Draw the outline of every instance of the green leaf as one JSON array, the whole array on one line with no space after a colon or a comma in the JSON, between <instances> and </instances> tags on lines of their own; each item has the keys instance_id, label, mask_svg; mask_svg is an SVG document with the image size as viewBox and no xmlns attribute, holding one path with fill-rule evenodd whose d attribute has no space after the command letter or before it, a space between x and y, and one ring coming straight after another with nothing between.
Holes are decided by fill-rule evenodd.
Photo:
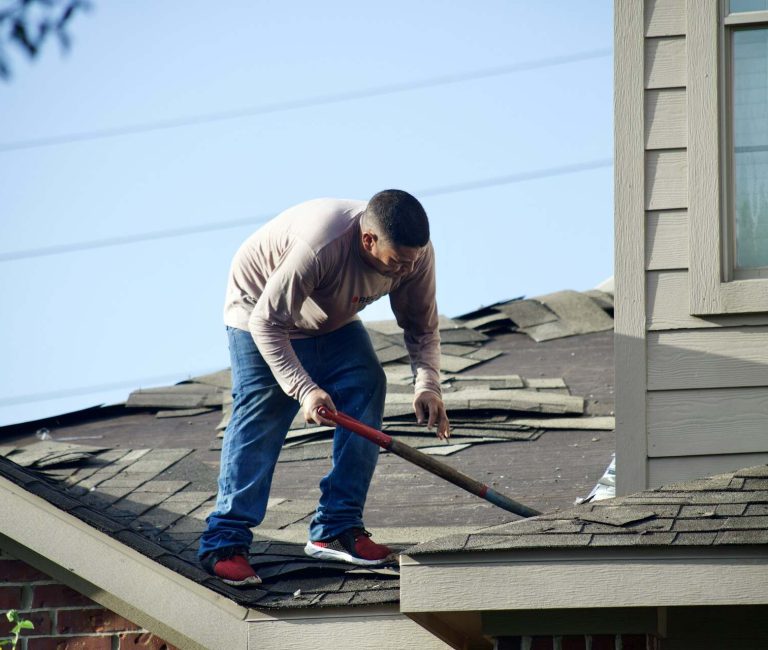
<instances>
[{"instance_id":1,"label":"green leaf","mask_svg":"<svg viewBox=\"0 0 768 650\"><path fill-rule=\"evenodd\" d=\"M20 629L34 629L34 624L29 620L22 620L16 625Z\"/></svg>"}]
</instances>

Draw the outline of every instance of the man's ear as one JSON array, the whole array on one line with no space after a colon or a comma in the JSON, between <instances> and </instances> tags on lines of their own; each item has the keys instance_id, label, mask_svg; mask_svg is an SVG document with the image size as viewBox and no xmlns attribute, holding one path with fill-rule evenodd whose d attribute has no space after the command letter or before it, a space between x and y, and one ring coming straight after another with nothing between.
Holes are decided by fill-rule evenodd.
<instances>
[{"instance_id":1,"label":"man's ear","mask_svg":"<svg viewBox=\"0 0 768 650\"><path fill-rule=\"evenodd\" d=\"M369 252L371 251L378 238L376 234L370 231L365 231L362 235L362 239L363 245L365 250Z\"/></svg>"}]
</instances>

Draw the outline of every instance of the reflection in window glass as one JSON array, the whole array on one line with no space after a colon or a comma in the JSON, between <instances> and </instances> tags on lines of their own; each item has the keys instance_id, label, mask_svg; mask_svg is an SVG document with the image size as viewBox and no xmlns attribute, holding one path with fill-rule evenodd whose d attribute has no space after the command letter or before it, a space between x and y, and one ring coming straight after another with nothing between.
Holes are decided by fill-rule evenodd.
<instances>
[{"instance_id":1,"label":"reflection in window glass","mask_svg":"<svg viewBox=\"0 0 768 650\"><path fill-rule=\"evenodd\" d=\"M731 13L741 12L756 11L768 10L768 0L731 0L730 2L729 9Z\"/></svg>"},{"instance_id":2,"label":"reflection in window glass","mask_svg":"<svg viewBox=\"0 0 768 650\"><path fill-rule=\"evenodd\" d=\"M768 28L737 30L733 32L733 179L735 223L736 268L745 269L761 267L768 267Z\"/></svg>"}]
</instances>

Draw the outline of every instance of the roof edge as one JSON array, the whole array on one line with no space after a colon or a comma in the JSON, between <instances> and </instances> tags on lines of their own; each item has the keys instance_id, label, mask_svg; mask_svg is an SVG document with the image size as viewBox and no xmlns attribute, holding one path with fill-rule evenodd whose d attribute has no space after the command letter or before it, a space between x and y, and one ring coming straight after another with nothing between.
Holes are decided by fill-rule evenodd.
<instances>
[{"instance_id":1,"label":"roof edge","mask_svg":"<svg viewBox=\"0 0 768 650\"><path fill-rule=\"evenodd\" d=\"M248 610L165 567L25 490L8 479L0 477L0 519L3 523L0 545L16 556L112 610L178 646L186 648L246 647L248 626L245 622Z\"/></svg>"}]
</instances>

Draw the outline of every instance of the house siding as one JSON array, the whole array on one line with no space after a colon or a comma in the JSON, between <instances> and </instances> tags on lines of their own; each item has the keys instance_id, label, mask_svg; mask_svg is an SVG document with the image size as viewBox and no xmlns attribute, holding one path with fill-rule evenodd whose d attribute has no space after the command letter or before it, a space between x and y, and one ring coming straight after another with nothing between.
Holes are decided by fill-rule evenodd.
<instances>
[{"instance_id":1,"label":"house siding","mask_svg":"<svg viewBox=\"0 0 768 650\"><path fill-rule=\"evenodd\" d=\"M34 629L23 631L17 650L128 650L177 650L175 647L130 621L105 608L78 592L60 583L26 563L0 550L0 639L10 637L10 626L4 613L12 609L17 610L23 618L33 621Z\"/></svg>"},{"instance_id":2,"label":"house siding","mask_svg":"<svg viewBox=\"0 0 768 650\"><path fill-rule=\"evenodd\" d=\"M635 63L643 66L643 128L644 268L617 267L617 287L629 283L618 276L623 273L644 275L643 301L645 361L642 375L619 349L632 343L617 335L617 421L642 420L642 427L625 427L625 435L643 438L632 443L618 443L618 490L621 495L670 482L757 464L768 458L768 435L764 434L768 413L768 313L738 314L699 318L689 313L689 229L688 110L687 73L689 66L686 38L687 11L712 11L711 0L685 4L685 0L644 0L644 56ZM645 399L633 412L620 413L622 390L637 390L642 383ZM645 459L621 460L622 449L645 450ZM617 224L630 218L622 201L617 195ZM617 288L617 314L622 310L622 301L636 301L636 296L621 295ZM616 13L631 11L630 2L616 1ZM627 128L627 119L617 113L617 130ZM635 469L622 479L621 465L633 464ZM616 228L617 237L629 237L630 228Z\"/></svg>"}]
</instances>

